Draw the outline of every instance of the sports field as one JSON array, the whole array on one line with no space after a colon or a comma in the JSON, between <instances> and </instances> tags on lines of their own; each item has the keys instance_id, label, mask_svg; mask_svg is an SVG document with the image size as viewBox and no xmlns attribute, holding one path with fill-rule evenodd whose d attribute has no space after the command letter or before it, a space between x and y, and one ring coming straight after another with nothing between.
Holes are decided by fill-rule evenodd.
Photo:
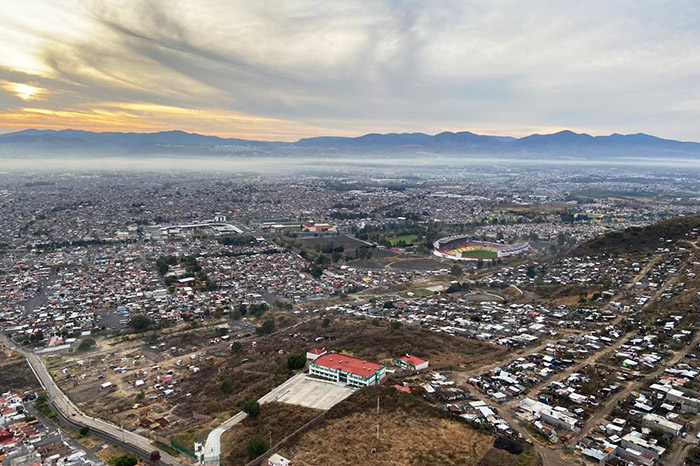
<instances>
[{"instance_id":1,"label":"sports field","mask_svg":"<svg viewBox=\"0 0 700 466\"><path fill-rule=\"evenodd\" d=\"M498 257L498 253L496 251L484 249L474 249L462 252L461 256L466 258L485 259L494 259Z\"/></svg>"},{"instance_id":2,"label":"sports field","mask_svg":"<svg viewBox=\"0 0 700 466\"><path fill-rule=\"evenodd\" d=\"M388 238L388 241L394 246L401 244L410 245L414 244L419 238L417 235L404 235Z\"/></svg>"}]
</instances>

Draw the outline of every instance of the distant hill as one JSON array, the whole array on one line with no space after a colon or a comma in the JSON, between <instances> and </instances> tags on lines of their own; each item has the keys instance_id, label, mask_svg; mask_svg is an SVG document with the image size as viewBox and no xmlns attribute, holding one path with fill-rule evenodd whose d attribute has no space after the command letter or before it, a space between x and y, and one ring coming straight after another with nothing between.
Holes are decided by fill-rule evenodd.
<instances>
[{"instance_id":1,"label":"distant hill","mask_svg":"<svg viewBox=\"0 0 700 466\"><path fill-rule=\"evenodd\" d=\"M570 255L574 256L591 255L633 253L647 253L656 251L660 247L664 248L669 246L668 240L671 240L673 245L690 248L689 244L678 244L678 240L692 240L698 235L688 236L692 230L700 230L700 215L693 215L666 220L644 227L633 227L620 231L610 232L592 239L582 244L573 250Z\"/></svg>"},{"instance_id":2,"label":"distant hill","mask_svg":"<svg viewBox=\"0 0 700 466\"><path fill-rule=\"evenodd\" d=\"M541 160L543 156L552 159L580 158L597 160L612 158L646 157L661 158L700 158L700 143L669 140L645 134L595 136L567 131L550 134L535 134L520 138L482 135L469 132L444 132L434 135L419 133L372 133L357 137L341 137L325 136L301 139L293 143L224 138L180 131L168 131L148 133L96 132L76 130L29 130L0 135L0 156L40 156L65 154L102 156L140 154L221 155L265 155L288 156L311 155L362 155L405 156L435 154L460 157L480 157L486 155Z\"/></svg>"}]
</instances>

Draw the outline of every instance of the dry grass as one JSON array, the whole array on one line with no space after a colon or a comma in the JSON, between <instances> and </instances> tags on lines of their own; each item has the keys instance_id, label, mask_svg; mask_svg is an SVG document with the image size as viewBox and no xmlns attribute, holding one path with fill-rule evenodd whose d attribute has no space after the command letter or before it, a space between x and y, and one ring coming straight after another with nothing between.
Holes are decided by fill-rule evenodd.
<instances>
[{"instance_id":1,"label":"dry grass","mask_svg":"<svg viewBox=\"0 0 700 466\"><path fill-rule=\"evenodd\" d=\"M397 329L390 329L387 322L365 319L335 319L326 329L313 328L314 322L300 326L299 331L312 336L325 336L325 340L315 344L330 350L346 352L361 358L372 360L391 360L406 353L414 354L425 359L429 359L432 365L448 365L457 366L466 362L475 356L494 351L491 346L461 337L438 333L417 327L403 326Z\"/></svg>"},{"instance_id":2,"label":"dry grass","mask_svg":"<svg viewBox=\"0 0 700 466\"><path fill-rule=\"evenodd\" d=\"M399 392L390 387L374 387L360 392L330 410L326 418L316 427L301 435L291 447L282 450L282 454L291 458L297 465L358 464L379 465L476 465L492 447L495 439L492 435L475 430L465 424L411 396ZM380 399L380 414L376 413L376 398ZM377 424L379 424L380 438L375 437Z\"/></svg>"},{"instance_id":3,"label":"dry grass","mask_svg":"<svg viewBox=\"0 0 700 466\"><path fill-rule=\"evenodd\" d=\"M0 378L0 394L9 391L23 392L29 390L37 390L41 388L26 361L22 358L14 355L8 357L8 353L0 352L0 374L3 374Z\"/></svg>"},{"instance_id":4,"label":"dry grass","mask_svg":"<svg viewBox=\"0 0 700 466\"><path fill-rule=\"evenodd\" d=\"M113 445L112 445L97 452L97 456L101 459L107 463L112 459L128 454L125 450Z\"/></svg>"},{"instance_id":5,"label":"dry grass","mask_svg":"<svg viewBox=\"0 0 700 466\"><path fill-rule=\"evenodd\" d=\"M320 410L279 403L269 403L261 406L261 413L255 418L249 417L226 432L222 437L222 456L224 465L241 465L248 462L247 447L248 440L255 435L260 435L268 442L271 434L273 444L281 440L322 412Z\"/></svg>"}]
</instances>

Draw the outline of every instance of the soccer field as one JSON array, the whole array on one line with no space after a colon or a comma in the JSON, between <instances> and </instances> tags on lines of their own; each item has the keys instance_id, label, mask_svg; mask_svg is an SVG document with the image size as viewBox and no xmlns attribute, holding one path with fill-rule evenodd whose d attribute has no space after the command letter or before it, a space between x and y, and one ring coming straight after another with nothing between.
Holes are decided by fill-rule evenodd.
<instances>
[{"instance_id":1,"label":"soccer field","mask_svg":"<svg viewBox=\"0 0 700 466\"><path fill-rule=\"evenodd\" d=\"M473 249L475 250L466 251L462 253L462 257L466 258L487 259L494 259L498 257L498 253L494 251L483 249Z\"/></svg>"}]
</instances>

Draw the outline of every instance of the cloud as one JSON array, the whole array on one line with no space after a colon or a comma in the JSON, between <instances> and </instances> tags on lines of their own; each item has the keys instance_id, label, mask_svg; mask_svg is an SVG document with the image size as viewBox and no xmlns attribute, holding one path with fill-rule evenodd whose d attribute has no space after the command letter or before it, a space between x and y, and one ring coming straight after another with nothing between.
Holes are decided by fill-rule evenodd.
<instances>
[{"instance_id":1,"label":"cloud","mask_svg":"<svg viewBox=\"0 0 700 466\"><path fill-rule=\"evenodd\" d=\"M643 131L671 137L699 140L695 123L699 118L700 31L693 22L700 12L696 1L661 2L625 0L613 3L594 0L589 2L547 1L534 2L441 0L432 2L390 0L368 3L352 1L313 1L225 2L198 0L126 2L122 1L73 1L28 0L7 5L0 36L5 49L0 57L0 81L44 89L40 99L26 102L4 85L0 91L1 129L51 124L59 127L181 129L231 136L292 139L321 134L360 134L372 131L412 131L471 130L501 134L518 134L564 128L602 133Z\"/></svg>"}]
</instances>

